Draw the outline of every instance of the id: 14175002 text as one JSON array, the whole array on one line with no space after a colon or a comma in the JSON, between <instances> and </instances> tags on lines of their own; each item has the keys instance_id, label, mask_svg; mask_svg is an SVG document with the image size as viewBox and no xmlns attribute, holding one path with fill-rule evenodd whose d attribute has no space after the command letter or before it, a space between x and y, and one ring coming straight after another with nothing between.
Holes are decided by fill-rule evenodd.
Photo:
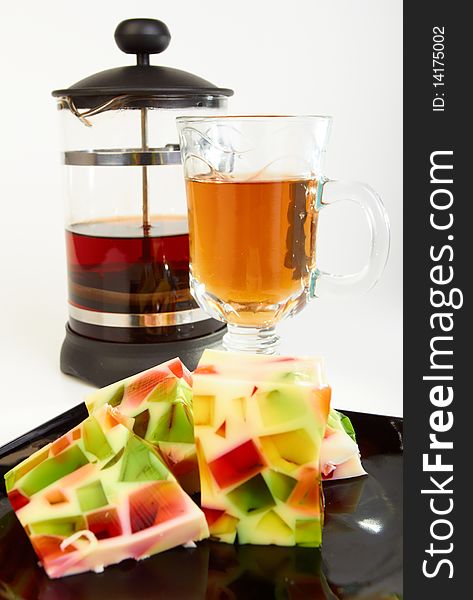
<instances>
[{"instance_id":1,"label":"id: 14175002 text","mask_svg":"<svg viewBox=\"0 0 473 600\"><path fill-rule=\"evenodd\" d=\"M444 80L445 74L445 27L441 26L434 26L432 32L432 57L433 93L432 110L435 112L443 112L445 109L445 84Z\"/></svg>"}]
</instances>

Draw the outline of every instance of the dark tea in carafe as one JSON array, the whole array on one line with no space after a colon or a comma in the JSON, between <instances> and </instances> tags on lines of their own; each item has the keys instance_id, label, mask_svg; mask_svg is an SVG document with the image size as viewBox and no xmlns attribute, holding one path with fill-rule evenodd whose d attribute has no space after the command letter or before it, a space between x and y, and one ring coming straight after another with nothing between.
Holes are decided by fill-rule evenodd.
<instances>
[{"instance_id":1,"label":"dark tea in carafe","mask_svg":"<svg viewBox=\"0 0 473 600\"><path fill-rule=\"evenodd\" d=\"M189 292L189 241L186 217L161 216L151 219L151 226L145 236L140 218L123 218L92 221L71 225L66 231L66 241L68 268L69 299L72 306L89 311L98 311L103 313L146 314L167 313L197 308Z\"/></svg>"}]
</instances>

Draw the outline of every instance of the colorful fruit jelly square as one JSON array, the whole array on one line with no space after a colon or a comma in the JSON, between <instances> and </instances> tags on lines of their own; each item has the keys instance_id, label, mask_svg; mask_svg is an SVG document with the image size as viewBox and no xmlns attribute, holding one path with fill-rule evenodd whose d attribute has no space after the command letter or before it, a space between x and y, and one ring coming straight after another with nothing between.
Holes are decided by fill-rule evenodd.
<instances>
[{"instance_id":1,"label":"colorful fruit jelly square","mask_svg":"<svg viewBox=\"0 0 473 600\"><path fill-rule=\"evenodd\" d=\"M316 359L293 360L282 357L254 357L250 355L205 351L193 376L196 450L199 463L201 486L201 503L208 522L211 537L228 543L255 544L297 545L313 547L320 545L323 516L323 502L319 464L321 447L330 407L330 389L326 384L321 362Z\"/></svg>"},{"instance_id":2,"label":"colorful fruit jelly square","mask_svg":"<svg viewBox=\"0 0 473 600\"><path fill-rule=\"evenodd\" d=\"M190 494L199 490L199 477L195 451L192 412L192 377L180 360L176 358L138 374L103 388L89 395L86 402L90 415L99 407L107 403L117 408L122 414L134 418L133 432L140 437L148 441L157 447L171 470L183 488Z\"/></svg>"},{"instance_id":3,"label":"colorful fruit jelly square","mask_svg":"<svg viewBox=\"0 0 473 600\"><path fill-rule=\"evenodd\" d=\"M204 514L181 488L155 448L135 435L132 430L133 421L108 405L99 408L80 425L53 443L40 450L5 475L8 497L38 556L49 576L54 578L90 570L100 571L105 566L129 558L140 559L172 547L208 537L208 530Z\"/></svg>"}]
</instances>

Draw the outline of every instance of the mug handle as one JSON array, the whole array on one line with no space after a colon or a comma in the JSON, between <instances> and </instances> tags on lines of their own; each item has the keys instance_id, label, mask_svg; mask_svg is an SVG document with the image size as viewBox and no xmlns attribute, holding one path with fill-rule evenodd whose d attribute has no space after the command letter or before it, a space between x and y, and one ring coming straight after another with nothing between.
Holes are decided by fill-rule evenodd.
<instances>
[{"instance_id":1,"label":"mug handle","mask_svg":"<svg viewBox=\"0 0 473 600\"><path fill-rule=\"evenodd\" d=\"M326 272L317 268L312 271L309 292L310 298L322 296L326 293L343 294L361 294L373 287L382 274L388 258L390 242L390 231L388 217L380 197L371 187L363 183L331 180L323 178L317 182L317 191L316 206L319 211L336 202L347 200L354 202L362 209L366 217L371 234L370 251L368 261L360 271L345 275L334 274Z\"/></svg>"}]
</instances>

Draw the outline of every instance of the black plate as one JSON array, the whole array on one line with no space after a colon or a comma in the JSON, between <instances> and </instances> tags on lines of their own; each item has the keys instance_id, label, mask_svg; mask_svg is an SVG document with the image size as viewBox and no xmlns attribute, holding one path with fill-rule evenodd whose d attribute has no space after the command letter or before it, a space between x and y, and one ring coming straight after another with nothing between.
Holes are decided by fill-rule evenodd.
<instances>
[{"instance_id":1,"label":"black plate","mask_svg":"<svg viewBox=\"0 0 473 600\"><path fill-rule=\"evenodd\" d=\"M72 428L87 416L86 407L82 404L0 448L0 599L49 600L123 600L127 599L148 600L267 600L343 599L388 600L398 599L402 589L402 419L347 412L356 430L364 465L369 475L343 482L324 482L326 509L322 551L315 549L268 546L234 546L206 541L194 549L177 548L139 562L128 560L108 568L101 574L86 573L51 581L37 564L37 559L27 538L6 499L3 478L4 473L33 452Z\"/></svg>"}]
</instances>

